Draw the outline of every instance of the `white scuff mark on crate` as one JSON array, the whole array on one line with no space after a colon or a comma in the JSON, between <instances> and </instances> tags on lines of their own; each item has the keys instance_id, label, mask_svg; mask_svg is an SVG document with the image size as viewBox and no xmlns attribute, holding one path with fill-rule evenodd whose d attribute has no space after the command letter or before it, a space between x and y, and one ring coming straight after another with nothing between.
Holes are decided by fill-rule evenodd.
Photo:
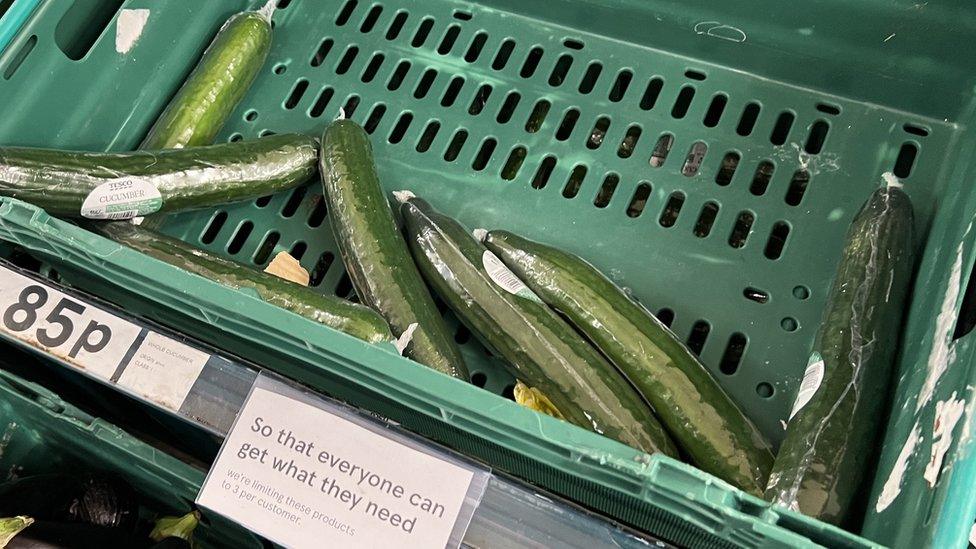
<instances>
[{"instance_id":1,"label":"white scuff mark on crate","mask_svg":"<svg viewBox=\"0 0 976 549\"><path fill-rule=\"evenodd\" d=\"M966 420L963 424L963 427L959 442L960 449L964 444L968 443L971 437L971 429L973 425L974 413L976 410L976 398L974 398L974 387L971 385L967 385L966 390L970 395L968 404L964 413Z\"/></svg>"},{"instance_id":2,"label":"white scuff mark on crate","mask_svg":"<svg viewBox=\"0 0 976 549\"><path fill-rule=\"evenodd\" d=\"M897 35L895 34L897 33L892 33L886 37L883 41L883 42L887 42Z\"/></svg>"},{"instance_id":3,"label":"white scuff mark on crate","mask_svg":"<svg viewBox=\"0 0 976 549\"><path fill-rule=\"evenodd\" d=\"M900 493L901 485L904 474L907 468L909 458L913 455L917 444L923 440L920 436L920 429L917 421L908 435L892 469L883 486L875 506L875 512L880 513L884 511L887 507L891 505Z\"/></svg>"},{"instance_id":4,"label":"white scuff mark on crate","mask_svg":"<svg viewBox=\"0 0 976 549\"><path fill-rule=\"evenodd\" d=\"M150 15L150 9L121 9L118 16L115 45L116 51L121 54L127 54L137 42L143 31Z\"/></svg>"},{"instance_id":5,"label":"white scuff mark on crate","mask_svg":"<svg viewBox=\"0 0 976 549\"><path fill-rule=\"evenodd\" d=\"M963 415L965 407L965 400L956 398L957 393L953 392L949 399L936 402L936 412L933 424L930 459L925 468L923 475L930 487L934 487L941 471L944 458L952 442L952 432Z\"/></svg>"},{"instance_id":6,"label":"white scuff mark on crate","mask_svg":"<svg viewBox=\"0 0 976 549\"><path fill-rule=\"evenodd\" d=\"M933 347L929 355L927 363L926 376L917 398L916 412L931 400L936 386L942 375L946 372L949 363L954 357L955 352L951 342L956 322L956 312L961 290L961 284L963 244L973 225L971 220L962 239L957 248L956 255L950 274L940 311L936 319L936 324L933 337Z\"/></svg>"},{"instance_id":7,"label":"white scuff mark on crate","mask_svg":"<svg viewBox=\"0 0 976 549\"><path fill-rule=\"evenodd\" d=\"M835 172L840 170L840 157L835 153L824 151L815 155L805 152L800 144L792 141L788 146L779 147L775 153L774 153L779 160L785 163L796 161L799 169L805 170L811 175L816 175L822 172Z\"/></svg>"},{"instance_id":8,"label":"white scuff mark on crate","mask_svg":"<svg viewBox=\"0 0 976 549\"><path fill-rule=\"evenodd\" d=\"M703 21L698 23L694 27L694 32L699 35L704 35L739 43L745 42L747 38L746 33L739 28L716 21Z\"/></svg>"}]
</instances>

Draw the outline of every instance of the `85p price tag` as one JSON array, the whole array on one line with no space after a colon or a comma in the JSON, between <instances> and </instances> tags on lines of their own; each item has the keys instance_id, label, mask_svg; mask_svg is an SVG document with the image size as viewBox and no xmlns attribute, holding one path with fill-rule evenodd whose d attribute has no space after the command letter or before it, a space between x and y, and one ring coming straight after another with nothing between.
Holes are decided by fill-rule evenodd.
<instances>
[{"instance_id":1,"label":"85p price tag","mask_svg":"<svg viewBox=\"0 0 976 549\"><path fill-rule=\"evenodd\" d=\"M0 330L35 347L46 351L77 367L103 378L110 379L142 330L135 325L100 309L79 301L57 290L5 268L0 268Z\"/></svg>"}]
</instances>

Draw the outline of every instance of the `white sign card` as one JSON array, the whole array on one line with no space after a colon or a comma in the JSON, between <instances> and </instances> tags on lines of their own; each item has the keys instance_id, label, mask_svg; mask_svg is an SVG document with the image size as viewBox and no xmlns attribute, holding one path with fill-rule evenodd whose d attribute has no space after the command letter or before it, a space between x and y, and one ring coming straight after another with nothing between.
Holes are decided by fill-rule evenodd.
<instances>
[{"instance_id":1,"label":"white sign card","mask_svg":"<svg viewBox=\"0 0 976 549\"><path fill-rule=\"evenodd\" d=\"M276 379L259 375L197 497L197 503L241 524L260 535L285 547L458 547L483 494L490 475L489 471L433 449L347 409Z\"/></svg>"}]
</instances>

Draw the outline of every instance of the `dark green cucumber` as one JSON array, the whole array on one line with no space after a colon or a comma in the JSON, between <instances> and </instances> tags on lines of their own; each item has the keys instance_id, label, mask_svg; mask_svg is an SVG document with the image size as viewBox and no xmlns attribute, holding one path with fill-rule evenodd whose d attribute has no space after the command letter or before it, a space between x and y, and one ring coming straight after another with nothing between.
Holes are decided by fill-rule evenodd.
<instances>
[{"instance_id":1,"label":"dark green cucumber","mask_svg":"<svg viewBox=\"0 0 976 549\"><path fill-rule=\"evenodd\" d=\"M468 380L468 372L457 346L420 275L394 219L389 203L379 183L367 134L358 124L348 120L338 120L329 125L322 138L322 150L320 170L331 223L346 270L360 300L383 315L398 338L408 330L413 330L412 338L405 349L406 356L437 370L462 379Z\"/></svg>"},{"instance_id":2,"label":"dark green cucumber","mask_svg":"<svg viewBox=\"0 0 976 549\"><path fill-rule=\"evenodd\" d=\"M208 145L212 144L216 135L244 97L264 63L270 49L272 37L271 14L274 8L274 0L259 12L244 12L236 14L226 21L192 72L157 120L139 148L153 150Z\"/></svg>"},{"instance_id":3,"label":"dark green cucumber","mask_svg":"<svg viewBox=\"0 0 976 549\"><path fill-rule=\"evenodd\" d=\"M844 250L801 386L789 420L786 435L773 466L766 495L767 499L830 523L841 524L852 517L851 508L856 496L871 486L869 467L883 427L902 314L913 263L913 209L908 196L896 186L876 190L857 215L848 231Z\"/></svg>"},{"instance_id":4,"label":"dark green cucumber","mask_svg":"<svg viewBox=\"0 0 976 549\"><path fill-rule=\"evenodd\" d=\"M460 319L498 355L505 359L515 377L545 394L568 421L647 452L661 452L673 456L677 455L676 448L647 405L621 375L592 347L507 271L498 259L456 221L435 211L425 202L407 193L398 193L409 242L417 263L425 277Z\"/></svg>"},{"instance_id":5,"label":"dark green cucumber","mask_svg":"<svg viewBox=\"0 0 976 549\"><path fill-rule=\"evenodd\" d=\"M177 239L145 229L128 222L89 224L91 229L113 240L159 260L166 262L205 278L235 289L247 289L256 293L262 300L363 340L371 343L392 342L393 338L385 321L377 313L366 307L331 296L321 294L299 285L206 252Z\"/></svg>"},{"instance_id":6,"label":"dark green cucumber","mask_svg":"<svg viewBox=\"0 0 976 549\"><path fill-rule=\"evenodd\" d=\"M505 231L492 231L484 235L484 243L493 252L548 305L561 312L609 358L654 408L657 416L678 444L698 467L756 495L762 494L773 459L772 451L759 431L723 390L698 359L673 333L590 264L577 256L521 237Z\"/></svg>"},{"instance_id":7,"label":"dark green cucumber","mask_svg":"<svg viewBox=\"0 0 976 549\"><path fill-rule=\"evenodd\" d=\"M319 147L313 138L297 134L268 136L260 139L185 149L115 153L79 152L28 148L0 147L0 195L9 196L29 202L54 215L79 217L87 197L97 189L104 190L108 197L133 197L118 210L126 214L128 205L156 196L156 203L139 206L133 215L191 209L258 197L294 187L308 180L315 174ZM120 214L103 216L115 219L133 216Z\"/></svg>"}]
</instances>

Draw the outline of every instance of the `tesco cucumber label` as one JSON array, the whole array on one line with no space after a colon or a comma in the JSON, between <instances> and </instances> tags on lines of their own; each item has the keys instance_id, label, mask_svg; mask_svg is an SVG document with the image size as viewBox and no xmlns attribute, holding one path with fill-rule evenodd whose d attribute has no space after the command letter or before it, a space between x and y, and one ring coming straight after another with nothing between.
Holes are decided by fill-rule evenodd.
<instances>
[{"instance_id":1,"label":"tesco cucumber label","mask_svg":"<svg viewBox=\"0 0 976 549\"><path fill-rule=\"evenodd\" d=\"M162 207L162 197L156 186L147 181L136 179L121 179L100 184L88 194L83 203L80 212L83 217L94 219L101 219L122 220L154 213Z\"/></svg>"},{"instance_id":2,"label":"tesco cucumber label","mask_svg":"<svg viewBox=\"0 0 976 549\"><path fill-rule=\"evenodd\" d=\"M816 351L811 354L800 386L795 403L789 416L790 420L806 405L810 402L822 383L825 371L823 357Z\"/></svg>"},{"instance_id":3,"label":"tesco cucumber label","mask_svg":"<svg viewBox=\"0 0 976 549\"><path fill-rule=\"evenodd\" d=\"M483 254L483 265L489 277L496 284L511 294L542 303L541 299L518 278L495 254L487 250Z\"/></svg>"}]
</instances>

